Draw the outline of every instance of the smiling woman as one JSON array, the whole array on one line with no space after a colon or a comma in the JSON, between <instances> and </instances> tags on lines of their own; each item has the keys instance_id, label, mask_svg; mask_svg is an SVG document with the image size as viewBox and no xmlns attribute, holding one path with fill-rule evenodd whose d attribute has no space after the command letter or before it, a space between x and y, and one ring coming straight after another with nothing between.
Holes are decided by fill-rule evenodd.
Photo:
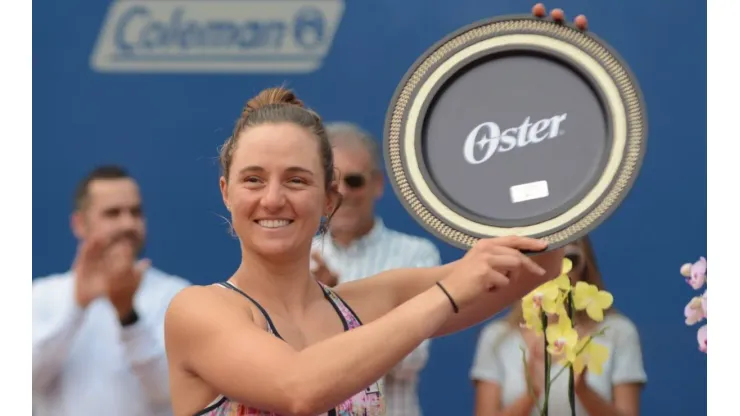
<instances>
[{"instance_id":1,"label":"smiling woman","mask_svg":"<svg viewBox=\"0 0 740 416\"><path fill-rule=\"evenodd\" d=\"M240 139L242 146L248 146L251 151L238 153L233 162L242 167L230 177L225 175L221 180L221 187L224 200L232 213L234 227L238 235L244 235L243 244L255 252L263 255L289 253L289 245L308 245L324 211L330 211L334 198L330 198L324 203L327 185L324 178L325 174L316 168L321 166L315 142L308 130L294 124L283 123L277 125L265 124L251 128ZM270 160L269 166L258 165L259 160ZM305 240L296 239L295 235L307 235ZM300 159L290 156L300 151ZM336 196L336 191L332 191L332 196Z\"/></svg>"},{"instance_id":2,"label":"smiling woman","mask_svg":"<svg viewBox=\"0 0 740 416\"><path fill-rule=\"evenodd\" d=\"M228 281L215 285L185 289L171 302L166 319L166 344L169 363L173 406L176 415L223 415L231 413L269 415L327 415L362 414L371 416L384 414L383 376L427 338L458 331L490 317L559 272L563 251L558 249L532 258L522 255L520 250L538 251L546 248L546 242L520 237L507 237L481 241L460 261L441 267L394 270L331 289L315 281L309 270L312 238L331 218L341 199L335 178L332 149L320 117L285 88L266 89L246 104L232 135L222 147L220 189L242 249L242 263Z\"/></svg>"},{"instance_id":3,"label":"smiling woman","mask_svg":"<svg viewBox=\"0 0 740 416\"><path fill-rule=\"evenodd\" d=\"M293 232L290 228L300 228L304 231L317 229L322 216L327 211L329 218L340 199L336 187L332 188L333 172L332 151L319 116L311 110L307 110L291 91L283 89L267 89L248 102L236 126L232 137L239 137L240 146L249 146L249 152L237 153L237 140L229 139L222 148L220 157L223 174L220 184L225 204L232 213L234 227L238 235L250 236L241 242L259 253L271 246L281 251L280 242L287 243ZM233 176L230 171L235 163L239 167ZM306 241L294 241L295 244L310 244L310 238ZM284 210L288 196L292 202ZM261 239L260 244L252 244Z\"/></svg>"}]
</instances>

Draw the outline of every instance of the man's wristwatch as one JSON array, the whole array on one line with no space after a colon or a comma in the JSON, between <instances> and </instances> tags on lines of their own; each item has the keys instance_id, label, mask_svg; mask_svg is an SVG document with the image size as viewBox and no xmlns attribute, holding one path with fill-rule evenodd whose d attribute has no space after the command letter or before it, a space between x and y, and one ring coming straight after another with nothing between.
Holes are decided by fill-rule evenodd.
<instances>
[{"instance_id":1,"label":"man's wristwatch","mask_svg":"<svg viewBox=\"0 0 740 416\"><path fill-rule=\"evenodd\" d=\"M139 317L135 310L136 309L132 309L130 313L120 319L120 323L122 327L126 327L134 324L138 322L139 321Z\"/></svg>"}]
</instances>

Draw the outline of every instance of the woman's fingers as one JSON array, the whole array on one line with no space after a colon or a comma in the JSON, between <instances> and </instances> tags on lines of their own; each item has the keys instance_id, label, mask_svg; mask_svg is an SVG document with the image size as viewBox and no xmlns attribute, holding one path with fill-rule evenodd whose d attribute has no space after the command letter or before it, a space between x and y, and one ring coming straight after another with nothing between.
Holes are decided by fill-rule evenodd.
<instances>
[{"instance_id":1,"label":"woman's fingers","mask_svg":"<svg viewBox=\"0 0 740 416\"><path fill-rule=\"evenodd\" d=\"M489 280L488 290L490 291L499 288L507 286L510 282L509 277L503 273L495 269L491 269L489 273Z\"/></svg>"},{"instance_id":2,"label":"woman's fingers","mask_svg":"<svg viewBox=\"0 0 740 416\"><path fill-rule=\"evenodd\" d=\"M586 16L582 15L578 15L574 20L575 25L578 29L583 31L587 30L588 26L588 22Z\"/></svg>"},{"instance_id":3,"label":"woman's fingers","mask_svg":"<svg viewBox=\"0 0 740 416\"><path fill-rule=\"evenodd\" d=\"M565 19L565 14L563 10L558 8L552 10L550 14L551 18L557 22L562 23Z\"/></svg>"},{"instance_id":4,"label":"woman's fingers","mask_svg":"<svg viewBox=\"0 0 740 416\"><path fill-rule=\"evenodd\" d=\"M547 244L539 240L515 236L509 236L488 240L480 245L480 249L491 256L494 256L508 266L513 267L510 271L517 272L523 267L532 273L539 275L543 275L547 272L531 258L521 253L521 250L539 251L545 247ZM489 263L493 267L497 266L493 263ZM515 264L510 262L516 262Z\"/></svg>"},{"instance_id":5,"label":"woman's fingers","mask_svg":"<svg viewBox=\"0 0 740 416\"><path fill-rule=\"evenodd\" d=\"M541 18L545 17L546 13L546 9L543 3L538 3L533 7L532 11L533 15L537 17Z\"/></svg>"},{"instance_id":6,"label":"woman's fingers","mask_svg":"<svg viewBox=\"0 0 740 416\"><path fill-rule=\"evenodd\" d=\"M509 247L521 251L531 251L538 252L547 248L547 242L543 240L530 238L521 236L510 235L501 237L483 239L478 241L475 246L478 249L486 251L493 249L499 246Z\"/></svg>"},{"instance_id":7,"label":"woman's fingers","mask_svg":"<svg viewBox=\"0 0 740 416\"><path fill-rule=\"evenodd\" d=\"M492 269L505 272L505 274L511 276L512 273L519 274L524 268L534 274L543 275L546 271L530 258L520 253L516 253L514 254L493 254L488 257L488 261L489 265Z\"/></svg>"},{"instance_id":8,"label":"woman's fingers","mask_svg":"<svg viewBox=\"0 0 740 416\"><path fill-rule=\"evenodd\" d=\"M535 17L542 18L547 17L547 12L545 7L543 3L537 3L532 9L532 13ZM585 15L578 15L574 20L574 24L578 29L583 31L587 30L588 26L588 21ZM550 17L556 22L561 23L565 22L565 12L559 8L555 8L550 13Z\"/></svg>"}]
</instances>

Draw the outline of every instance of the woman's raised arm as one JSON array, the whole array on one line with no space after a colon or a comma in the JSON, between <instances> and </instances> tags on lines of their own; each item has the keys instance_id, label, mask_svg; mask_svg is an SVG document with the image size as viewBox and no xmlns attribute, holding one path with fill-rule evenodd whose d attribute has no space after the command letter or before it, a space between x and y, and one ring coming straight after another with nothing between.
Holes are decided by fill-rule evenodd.
<instances>
[{"instance_id":1,"label":"woman's raised arm","mask_svg":"<svg viewBox=\"0 0 740 416\"><path fill-rule=\"evenodd\" d=\"M454 313L447 293L432 283L427 288L371 322L325 340L299 351L257 327L250 316L239 314L224 304L222 297L208 288L192 287L184 290L174 298L167 312L165 324L167 353L171 364L195 374L227 397L253 407L286 415L315 415L326 411L379 379L423 341L439 331ZM517 244L519 248L531 248L540 245L535 239L502 239L496 244L480 244L452 267L442 283L460 310L459 316L467 316L467 309L476 309L476 299L493 287L504 287L508 281L507 275L516 280L524 268L535 268L534 262L523 260L517 249L501 250L502 243Z\"/></svg>"},{"instance_id":2,"label":"woman's raised arm","mask_svg":"<svg viewBox=\"0 0 740 416\"><path fill-rule=\"evenodd\" d=\"M555 250L530 257L523 254L518 250L527 250L540 251L546 247L546 243L523 237L510 236L492 239L480 240L474 249L488 253L492 256L505 256L515 263L517 274L511 274L511 279L490 291L486 291L475 298L473 302L458 314L453 314L432 336L440 336L459 331L476 324L492 316L523 297L533 289L545 282L559 276L562 266L563 250ZM337 293L350 304L365 322L369 322L382 316L389 311L430 288L458 269L463 259L440 267L394 269L368 278L339 285L336 289Z\"/></svg>"}]
</instances>

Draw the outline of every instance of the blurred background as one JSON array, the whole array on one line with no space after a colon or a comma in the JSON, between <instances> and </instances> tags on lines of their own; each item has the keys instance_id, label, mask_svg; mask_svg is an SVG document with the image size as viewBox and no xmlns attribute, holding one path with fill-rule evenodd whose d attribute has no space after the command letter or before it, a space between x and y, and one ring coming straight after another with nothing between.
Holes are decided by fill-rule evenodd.
<instances>
[{"instance_id":1,"label":"blurred background","mask_svg":"<svg viewBox=\"0 0 740 416\"><path fill-rule=\"evenodd\" d=\"M97 163L117 163L128 167L141 184L148 220L147 254L157 267L201 285L227 278L239 264L239 247L220 215L226 215L218 188L217 148L228 137L245 101L265 87L286 84L328 121L353 121L381 139L385 115L394 90L411 64L432 44L463 25L495 15L529 13L534 1L514 0L482 1L406 0L402 1L296 0L247 1L233 0L103 1L81 0L72 3L38 0L34 9L33 169L33 275L42 276L68 269L76 249L69 225L74 185ZM634 321L640 331L648 383L643 395L642 414L692 415L705 413L706 397L703 387L686 395L687 385L706 386L706 356L697 350L696 330L685 325L682 313L686 302L695 294L679 274L679 266L706 254L706 5L686 0L663 2L562 0L545 6L564 8L567 18L582 13L588 17L592 31L611 44L628 63L643 89L649 116L648 151L639 180L619 210L591 235L607 287L615 296L617 307ZM421 374L420 397L426 416L472 414L473 390L468 375L480 326L432 342L429 363ZM457 260L463 253L435 239L413 221L388 186L378 209L388 227L433 239L445 261ZM239 34L247 52L220 54L217 36L206 58L190 34L216 21L227 25L250 21Z\"/></svg>"}]
</instances>

